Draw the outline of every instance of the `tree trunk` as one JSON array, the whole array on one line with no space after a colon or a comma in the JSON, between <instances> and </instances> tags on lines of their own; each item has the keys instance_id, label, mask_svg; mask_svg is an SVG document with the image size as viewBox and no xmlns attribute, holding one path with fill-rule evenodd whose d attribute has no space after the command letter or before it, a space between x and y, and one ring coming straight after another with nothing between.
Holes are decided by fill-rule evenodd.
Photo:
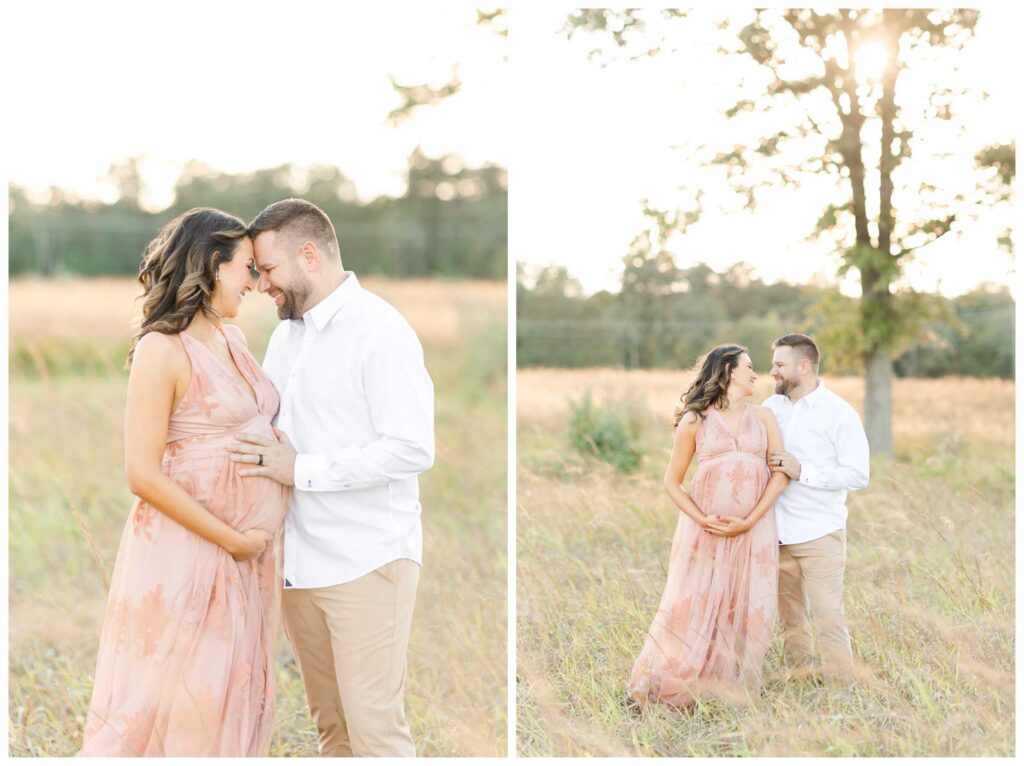
<instances>
[{"instance_id":1,"label":"tree trunk","mask_svg":"<svg viewBox=\"0 0 1024 766\"><path fill-rule=\"evenodd\" d=\"M844 111L837 91L834 85L830 88L843 128L840 144L840 152L849 171L851 186L857 248L871 248L866 199L865 179L866 174L863 156L863 144L861 133L865 120L861 110L855 78L855 67L851 57L845 72L841 76L841 86L849 101L849 111ZM850 10L841 10L841 25L848 49L853 50L853 34L854 22L850 19Z\"/></svg>"},{"instance_id":2,"label":"tree trunk","mask_svg":"<svg viewBox=\"0 0 1024 766\"><path fill-rule=\"evenodd\" d=\"M866 358L866 380L864 406L865 428L872 455L892 456L891 404L892 400L891 392L893 365L890 353L883 349L875 349Z\"/></svg>"},{"instance_id":3,"label":"tree trunk","mask_svg":"<svg viewBox=\"0 0 1024 766\"><path fill-rule=\"evenodd\" d=\"M851 57L841 85L850 102L850 111L845 114L839 109L843 126L842 153L850 173L856 240L856 256L862 284L861 325L867 343L865 389L865 428L872 454L892 456L891 399L893 363L888 341L892 304L889 292L890 274L883 261L891 258L891 236L893 227L891 174L895 165L892 150L895 111L894 90L896 73L894 52L886 69L880 108L882 120L882 143L879 196L880 210L878 247L872 245L868 224L865 182L866 178L861 133L864 121L857 92L854 61ZM848 10L842 10L840 26L846 39L848 50L853 51L856 26ZM880 255L882 262L873 262ZM832 95L839 107L838 97Z\"/></svg>"},{"instance_id":4,"label":"tree trunk","mask_svg":"<svg viewBox=\"0 0 1024 766\"><path fill-rule=\"evenodd\" d=\"M882 79L882 94L878 107L881 124L881 136L878 235L878 253L883 263L893 258L891 241L895 225L892 201L894 187L892 175L898 161L893 152L896 113L895 90L899 69L897 64L899 29L895 19L889 11L884 11L883 33L889 54ZM865 423L869 444L874 454L892 456L891 395L893 368L892 353L884 342L873 341L866 356ZM888 271L883 267L862 270L864 330L893 326Z\"/></svg>"}]
</instances>

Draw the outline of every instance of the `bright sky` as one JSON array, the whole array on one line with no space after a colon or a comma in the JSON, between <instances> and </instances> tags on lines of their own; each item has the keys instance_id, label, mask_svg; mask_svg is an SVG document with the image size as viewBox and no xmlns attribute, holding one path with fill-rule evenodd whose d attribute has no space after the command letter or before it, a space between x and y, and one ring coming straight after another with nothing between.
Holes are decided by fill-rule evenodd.
<instances>
[{"instance_id":1,"label":"bright sky","mask_svg":"<svg viewBox=\"0 0 1024 766\"><path fill-rule=\"evenodd\" d=\"M635 235L648 226L640 205L644 197L669 208L679 201L679 187L700 182L706 171L693 157L692 147L729 141L737 130L720 115L721 109L735 102L737 71L723 65L706 38L685 41L685 53L612 64L605 68L587 60L587 52L600 44L598 36L580 35L570 41L560 31L567 15L565 9L514 8L511 19L515 88L532 116L520 124L513 149L512 250L520 261L532 265L564 264L588 291L617 290L622 258ZM834 282L837 262L825 244L806 241L826 201L835 196L835 185L781 193L762 203L756 212L727 215L711 213L672 246L681 267L703 261L720 270L738 261L750 262L764 279L802 282L817 277ZM1008 142L1014 135L1015 82L1006 63L1018 42L1013 35L1017 27L993 11L983 13L975 41L960 59L963 77L984 86L992 96L979 109L963 140L971 148L961 159L928 168L929 177L946 189L971 168L974 151L987 143ZM1012 284L1012 256L996 247L995 239L1010 223L1010 211L987 216L959 239L952 235L919 253L906 272L913 287L957 295L984 281ZM946 124L915 126L919 141ZM849 294L860 294L856 281L848 280L841 288ZM866 67L875 63L870 50L857 58ZM898 200L905 212L917 204L917 198ZM909 99L922 90L917 86L907 89Z\"/></svg>"},{"instance_id":2,"label":"bright sky","mask_svg":"<svg viewBox=\"0 0 1024 766\"><path fill-rule=\"evenodd\" d=\"M158 4L106 1L94 3L12 3L5 8L2 54L7 80L5 99L8 180L39 191L56 184L84 196L111 200L114 189L102 180L114 158L147 155L143 171L155 192L148 204L159 208L170 202L170 189L183 163L194 158L221 171L240 172L282 164L335 164L354 181L361 199L404 192L405 161L418 142L431 157L453 151L472 164L492 162L507 166L506 45L487 27L476 27L476 6L469 3L380 5L293 0L289 3L195 0ZM463 92L435 108L428 107L395 129L385 116L401 102L388 80L389 73L405 84L447 82L453 64L458 64Z\"/></svg>"}]
</instances>

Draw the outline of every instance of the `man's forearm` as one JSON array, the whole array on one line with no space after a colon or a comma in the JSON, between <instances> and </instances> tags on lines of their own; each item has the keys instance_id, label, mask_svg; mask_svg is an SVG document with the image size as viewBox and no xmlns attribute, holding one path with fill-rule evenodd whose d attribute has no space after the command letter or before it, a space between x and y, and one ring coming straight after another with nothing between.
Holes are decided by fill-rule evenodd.
<instances>
[{"instance_id":1,"label":"man's forearm","mask_svg":"<svg viewBox=\"0 0 1024 766\"><path fill-rule=\"evenodd\" d=\"M869 471L868 467L860 468L852 466L820 467L804 463L801 468L800 483L806 486L819 489L834 490L858 490L867 486L869 478Z\"/></svg>"},{"instance_id":2,"label":"man's forearm","mask_svg":"<svg viewBox=\"0 0 1024 766\"><path fill-rule=\"evenodd\" d=\"M366 489L418 475L432 467L434 460L434 445L420 442L383 438L360 447L350 446L336 453L299 453L295 461L295 488L304 491L341 491Z\"/></svg>"}]
</instances>

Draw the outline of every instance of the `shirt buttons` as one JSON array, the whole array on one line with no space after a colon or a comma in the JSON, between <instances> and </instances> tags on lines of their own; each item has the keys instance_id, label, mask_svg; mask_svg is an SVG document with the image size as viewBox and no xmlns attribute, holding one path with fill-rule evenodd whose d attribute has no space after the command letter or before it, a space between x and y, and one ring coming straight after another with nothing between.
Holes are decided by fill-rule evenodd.
<instances>
[{"instance_id":1,"label":"shirt buttons","mask_svg":"<svg viewBox=\"0 0 1024 766\"><path fill-rule=\"evenodd\" d=\"M352 487L350 486L352 486L350 482L346 482L342 485L347 489Z\"/></svg>"}]
</instances>

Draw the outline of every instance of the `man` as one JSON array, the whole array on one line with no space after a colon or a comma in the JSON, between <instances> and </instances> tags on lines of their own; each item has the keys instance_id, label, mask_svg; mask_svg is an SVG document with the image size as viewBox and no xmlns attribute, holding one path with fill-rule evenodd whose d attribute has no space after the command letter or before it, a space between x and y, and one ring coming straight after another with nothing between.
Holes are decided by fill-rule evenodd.
<instances>
[{"instance_id":1,"label":"man","mask_svg":"<svg viewBox=\"0 0 1024 766\"><path fill-rule=\"evenodd\" d=\"M354 273L344 271L334 227L322 210L304 200L290 199L269 205L250 225L259 277L258 289L275 300L281 322L269 342L263 366L281 395L278 444L245 436L236 459L251 464L242 474L268 476L294 489L284 528L282 619L305 685L323 756L415 756L415 750L404 715L403 696L407 649L422 547L417 475L434 464L433 385L424 365L422 348L412 328L393 306L361 287Z\"/></svg>"},{"instance_id":2,"label":"man","mask_svg":"<svg viewBox=\"0 0 1024 766\"><path fill-rule=\"evenodd\" d=\"M813 621L823 672L841 682L851 680L853 659L843 602L843 584L846 556L847 491L866 487L869 477L869 447L859 416L852 406L828 389L817 376L820 355L814 340L803 334L788 334L773 342L772 376L775 381L775 394L762 403L774 413L781 428L785 452L770 454L769 469L783 472L792 480L775 504L779 544L779 615L784 635L786 659L792 667L809 671L812 664L814 644L810 625Z\"/></svg>"}]
</instances>

